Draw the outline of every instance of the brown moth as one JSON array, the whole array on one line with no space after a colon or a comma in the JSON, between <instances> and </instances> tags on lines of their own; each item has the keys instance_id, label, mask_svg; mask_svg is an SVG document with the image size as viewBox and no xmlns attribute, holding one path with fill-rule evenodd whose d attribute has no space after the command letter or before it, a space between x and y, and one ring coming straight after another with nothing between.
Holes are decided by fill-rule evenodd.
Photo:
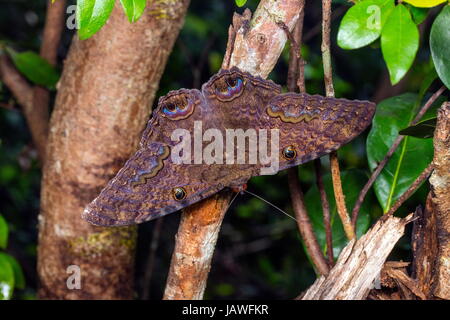
<instances>
[{"instance_id":1,"label":"brown moth","mask_svg":"<svg viewBox=\"0 0 450 320\"><path fill-rule=\"evenodd\" d=\"M262 174L262 168L268 167L267 160L269 153L255 158L251 147L230 152L228 148L221 161L219 152L227 148L216 143L211 149L212 141L222 136L237 142L240 138L229 133L241 132L245 146L255 142L258 147L269 144L278 138L277 149L270 152L278 161L276 171L283 170L320 157L337 149L357 136L370 124L375 111L373 102L330 98L315 95L288 93L282 94L280 86L272 82L243 72L236 68L222 70L203 85L201 90L185 89L170 92L161 98L143 134L139 149L93 201L87 207L81 217L95 225L112 226L136 224L157 218L190 205L208 197L227 187L237 187L246 183L251 177ZM174 132L190 133L194 141L184 141L178 136L174 138ZM216 162L201 161L204 154L212 155ZM195 140L196 131L200 126L205 135ZM175 153L183 162L173 160ZM250 135L251 129L261 135ZM186 148L180 152L181 141ZM266 140L261 133L267 132Z\"/></svg>"}]
</instances>

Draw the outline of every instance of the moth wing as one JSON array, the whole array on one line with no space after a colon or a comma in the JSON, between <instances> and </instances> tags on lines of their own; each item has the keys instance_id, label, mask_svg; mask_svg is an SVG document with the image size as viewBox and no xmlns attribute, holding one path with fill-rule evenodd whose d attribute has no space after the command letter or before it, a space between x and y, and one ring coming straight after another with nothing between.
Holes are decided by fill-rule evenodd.
<instances>
[{"instance_id":1,"label":"moth wing","mask_svg":"<svg viewBox=\"0 0 450 320\"><path fill-rule=\"evenodd\" d=\"M91 203L87 206L82 215L83 218L93 224L103 226L118 226L135 224L154 219L176 211L208 197L221 190L223 186L211 184L207 181L202 181L201 166L196 164L189 168L184 165L174 163L171 159L169 146L161 143L149 143L146 147L140 149L126 162L124 166ZM174 188L182 188L185 193L185 198L178 200L174 198Z\"/></svg>"},{"instance_id":2,"label":"moth wing","mask_svg":"<svg viewBox=\"0 0 450 320\"><path fill-rule=\"evenodd\" d=\"M242 129L255 128L264 111L264 107L270 99L281 92L281 87L270 80L266 80L259 77L255 77L234 67L229 70L221 70L202 86L202 92L204 96L211 115L215 116L216 128L233 129L237 128Z\"/></svg>"},{"instance_id":3,"label":"moth wing","mask_svg":"<svg viewBox=\"0 0 450 320\"><path fill-rule=\"evenodd\" d=\"M199 165L186 165L173 162L170 156L171 151L178 142L172 139L172 135L175 131L181 129L191 133L195 121L202 120L208 112L201 91L182 89L173 91L160 98L157 106L143 133L139 150L127 161L123 167L94 200L87 206L82 215L84 219L96 225L109 226L127 225L139 223L153 219L178 210L218 192L222 187L209 180L204 180L202 172L206 170ZM186 197L178 200L174 198L174 188L181 188L186 192Z\"/></svg>"},{"instance_id":4,"label":"moth wing","mask_svg":"<svg viewBox=\"0 0 450 320\"><path fill-rule=\"evenodd\" d=\"M279 170L281 170L304 163L336 150L353 139L360 134L370 125L377 105L369 101L365 101L341 99L304 94L287 93L278 95L270 100L263 115L262 128L267 129L279 129ZM288 160L283 153L283 149L292 146L296 154L294 158Z\"/></svg>"}]
</instances>

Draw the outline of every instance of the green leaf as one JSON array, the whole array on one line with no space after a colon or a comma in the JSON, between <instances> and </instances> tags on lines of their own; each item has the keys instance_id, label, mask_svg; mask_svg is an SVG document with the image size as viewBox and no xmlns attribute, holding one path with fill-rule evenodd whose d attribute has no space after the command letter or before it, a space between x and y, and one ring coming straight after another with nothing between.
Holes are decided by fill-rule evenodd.
<instances>
[{"instance_id":1,"label":"green leaf","mask_svg":"<svg viewBox=\"0 0 450 320\"><path fill-rule=\"evenodd\" d=\"M402 0L416 7L427 8L434 7L447 1L449 0Z\"/></svg>"},{"instance_id":2,"label":"green leaf","mask_svg":"<svg viewBox=\"0 0 450 320\"><path fill-rule=\"evenodd\" d=\"M25 287L25 278L22 269L20 265L15 258L5 253L0 252L0 259L4 259L5 260L9 263L12 268L14 275L15 288L22 289L26 288Z\"/></svg>"},{"instance_id":3,"label":"green leaf","mask_svg":"<svg viewBox=\"0 0 450 320\"><path fill-rule=\"evenodd\" d=\"M424 8L419 8L408 4L407 6L412 16L414 22L418 25L422 23L426 18L428 14L429 10L430 9Z\"/></svg>"},{"instance_id":4,"label":"green leaf","mask_svg":"<svg viewBox=\"0 0 450 320\"><path fill-rule=\"evenodd\" d=\"M382 207L384 212L387 212L395 201L404 193L431 161L433 157L433 144L431 139L420 139L406 136L389 161L374 184L375 193ZM399 131L403 128L407 127L415 115L413 109L418 95L406 93L402 95L386 99L380 103L377 107L376 113L372 123L372 127L367 140L367 151L369 166L373 171L379 162L383 159L397 137Z\"/></svg>"},{"instance_id":5,"label":"green leaf","mask_svg":"<svg viewBox=\"0 0 450 320\"><path fill-rule=\"evenodd\" d=\"M35 84L41 85L49 88L54 89L58 81L60 76L58 71L44 59L39 55L35 52L29 51L18 53L11 48L6 48L8 53L17 69L28 79Z\"/></svg>"},{"instance_id":6,"label":"green leaf","mask_svg":"<svg viewBox=\"0 0 450 320\"><path fill-rule=\"evenodd\" d=\"M418 138L432 138L434 134L434 131L436 127L436 123L437 119L436 117L429 119L418 122L416 125L410 126L406 128L399 131L399 134L404 135L410 136Z\"/></svg>"},{"instance_id":7,"label":"green leaf","mask_svg":"<svg viewBox=\"0 0 450 320\"><path fill-rule=\"evenodd\" d=\"M5 248L7 247L8 240L8 236L9 230L8 225L6 221L3 217L4 216L0 215L0 248L4 249Z\"/></svg>"},{"instance_id":8,"label":"green leaf","mask_svg":"<svg viewBox=\"0 0 450 320\"><path fill-rule=\"evenodd\" d=\"M416 24L414 23L408 10L404 5L400 4L392 11L383 28L381 35L381 47L384 59L387 65L389 71L391 83L394 85L398 83L404 76L410 68L416 55L419 45L419 32Z\"/></svg>"},{"instance_id":9,"label":"green leaf","mask_svg":"<svg viewBox=\"0 0 450 320\"><path fill-rule=\"evenodd\" d=\"M333 252L336 258L348 242L339 217L334 197L331 174L323 175L324 185L330 207L330 212L332 228ZM326 236L323 221L323 213L318 188L315 184L305 195L305 203L316 235L320 246L325 253L326 250ZM350 212L354 205L358 196L359 192L367 181L367 176L360 170L353 169L341 172L342 183L348 211ZM366 232L370 224L370 208L368 204L370 203L370 194L362 206L357 223L357 233L358 237Z\"/></svg>"},{"instance_id":10,"label":"green leaf","mask_svg":"<svg viewBox=\"0 0 450 320\"><path fill-rule=\"evenodd\" d=\"M146 6L146 1L148 0L120 0L120 1L125 12L130 22L135 22L140 18L144 11Z\"/></svg>"},{"instance_id":11,"label":"green leaf","mask_svg":"<svg viewBox=\"0 0 450 320\"><path fill-rule=\"evenodd\" d=\"M450 35L450 30L449 26L450 22L450 6L445 6L435 20L432 26L430 36L430 45L432 57L437 73L442 81L446 86L448 88L450 88L450 57L449 53Z\"/></svg>"},{"instance_id":12,"label":"green leaf","mask_svg":"<svg viewBox=\"0 0 450 320\"><path fill-rule=\"evenodd\" d=\"M382 28L395 5L394 0L366 0L358 3L353 6L347 11L342 20L338 31L337 42L340 47L344 49L355 49L360 48L369 44L376 40L380 36Z\"/></svg>"},{"instance_id":13,"label":"green leaf","mask_svg":"<svg viewBox=\"0 0 450 320\"><path fill-rule=\"evenodd\" d=\"M7 300L11 298L13 292L14 286L14 272L12 267L8 260L6 259L2 256L0 256L0 300Z\"/></svg>"},{"instance_id":14,"label":"green leaf","mask_svg":"<svg viewBox=\"0 0 450 320\"><path fill-rule=\"evenodd\" d=\"M235 0L235 2L238 7L242 7L246 4L247 0Z\"/></svg>"},{"instance_id":15,"label":"green leaf","mask_svg":"<svg viewBox=\"0 0 450 320\"><path fill-rule=\"evenodd\" d=\"M77 3L76 17L77 21L78 31L79 38L83 40L89 38L99 30L105 24L111 13L113 9L115 1L113 0L78 0Z\"/></svg>"}]
</instances>

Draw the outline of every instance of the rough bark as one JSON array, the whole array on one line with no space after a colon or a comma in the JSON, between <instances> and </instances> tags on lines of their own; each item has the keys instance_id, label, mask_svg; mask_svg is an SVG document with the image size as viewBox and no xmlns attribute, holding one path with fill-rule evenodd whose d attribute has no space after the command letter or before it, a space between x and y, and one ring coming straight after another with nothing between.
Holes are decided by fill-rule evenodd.
<instances>
[{"instance_id":1,"label":"rough bark","mask_svg":"<svg viewBox=\"0 0 450 320\"><path fill-rule=\"evenodd\" d=\"M209 201L207 206L203 206L202 211L197 211L199 204L188 207L183 213L177 235L176 247L174 251L177 255L171 259L176 259L179 263L172 263L169 271L170 275L164 295L164 300L177 300L189 298L195 300L202 299L204 291L206 287L206 280L210 269L210 265L222 220L229 202L231 194L228 192L215 194L212 199L216 201ZM221 213L218 220L214 213L221 209ZM188 238L192 241L179 241L178 238ZM189 272L194 269L194 273Z\"/></svg>"},{"instance_id":2,"label":"rough bark","mask_svg":"<svg viewBox=\"0 0 450 320\"><path fill-rule=\"evenodd\" d=\"M46 160L43 170L41 211L39 219L38 271L40 279L40 297L46 299L128 299L133 297L133 272L136 227L116 228L95 227L80 219L84 208L98 193L135 149L148 116L166 62L182 24L189 0L151 2L140 20L130 25L119 5L115 8L107 24L93 37L84 41L74 38L60 82L54 111L51 117ZM69 276L66 272L68 265L78 265L81 270L81 290L68 290L66 283Z\"/></svg>"},{"instance_id":3,"label":"rough bark","mask_svg":"<svg viewBox=\"0 0 450 320\"><path fill-rule=\"evenodd\" d=\"M438 255L438 251L436 229L437 228L436 219L433 208L431 193L427 197L426 205L423 211L420 207L416 210L417 220L414 221L412 236L412 251L413 255L412 272L412 277L417 283L418 288L422 291L427 299L432 299L433 279L433 272L435 268L435 259Z\"/></svg>"},{"instance_id":4,"label":"rough bark","mask_svg":"<svg viewBox=\"0 0 450 320\"><path fill-rule=\"evenodd\" d=\"M437 125L434 136L434 157L433 161L434 167L434 171L430 179L432 200L436 223L436 232L437 238L438 254L435 261L436 265L433 277L434 287L433 292L435 297L450 300L450 196L449 198L450 190L450 102L445 102L439 110Z\"/></svg>"},{"instance_id":5,"label":"rough bark","mask_svg":"<svg viewBox=\"0 0 450 320\"><path fill-rule=\"evenodd\" d=\"M403 234L405 225L411 221L412 214L404 219L391 216L384 216L363 236L358 240L351 240L348 244L342 251L335 265L327 276L323 276L316 280L303 296L301 300L352 300L365 299L374 283L379 276L386 259L394 246Z\"/></svg>"},{"instance_id":6,"label":"rough bark","mask_svg":"<svg viewBox=\"0 0 450 320\"><path fill-rule=\"evenodd\" d=\"M300 10L300 0L261 0L252 20L250 11L246 10L242 16L235 14L229 30L229 38L222 68L228 68L235 66L256 76L267 77L278 59L287 39L286 33L277 23L281 21L292 31L298 18ZM221 196L208 198L195 206L192 213L189 209L189 214L193 216L204 216L207 212L209 221L207 225L197 225L191 224L184 227L183 223L188 223L189 219L182 219L176 239L176 246L172 258L170 270L165 290L165 299L198 299L202 297L208 274L205 270L209 270L216 241L225 211L229 205L227 199L230 195L225 192ZM198 256L198 262L187 265L177 249L187 247L202 247L199 242L203 237L194 236L196 232L201 233L206 233L208 238L212 239L209 245L212 249L204 251L202 257ZM194 228L195 232L184 232L190 228ZM186 286L193 289L188 291L183 291ZM182 270L178 275L175 270ZM186 281L195 281L190 284Z\"/></svg>"}]
</instances>

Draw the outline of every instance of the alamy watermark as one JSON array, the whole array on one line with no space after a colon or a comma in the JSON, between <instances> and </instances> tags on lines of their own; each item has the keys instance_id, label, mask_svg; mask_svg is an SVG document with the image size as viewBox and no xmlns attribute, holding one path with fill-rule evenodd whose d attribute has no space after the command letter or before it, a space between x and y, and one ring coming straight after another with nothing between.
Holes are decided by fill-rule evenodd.
<instances>
[{"instance_id":1,"label":"alamy watermark","mask_svg":"<svg viewBox=\"0 0 450 320\"><path fill-rule=\"evenodd\" d=\"M69 265L66 270L66 273L71 275L67 278L66 283L66 285L69 290L80 290L81 288L81 268L77 265Z\"/></svg>"},{"instance_id":2,"label":"alamy watermark","mask_svg":"<svg viewBox=\"0 0 450 320\"><path fill-rule=\"evenodd\" d=\"M381 30L381 8L377 5L371 5L367 7L366 13L369 14L366 25L367 29L372 30Z\"/></svg>"},{"instance_id":3,"label":"alamy watermark","mask_svg":"<svg viewBox=\"0 0 450 320\"><path fill-rule=\"evenodd\" d=\"M270 129L270 144L269 141L269 131L265 129L256 130L251 128L244 131L243 129L225 129L225 137L221 130L214 128L209 128L203 132L203 125L202 121L194 121L193 136L190 131L185 129L177 129L172 132L171 137L172 141L179 142L172 148L171 157L172 162L176 164L226 164L230 165L235 164L258 164L262 165L260 175L268 175L275 174L279 169L279 129ZM203 142L209 142L203 149Z\"/></svg>"}]
</instances>

